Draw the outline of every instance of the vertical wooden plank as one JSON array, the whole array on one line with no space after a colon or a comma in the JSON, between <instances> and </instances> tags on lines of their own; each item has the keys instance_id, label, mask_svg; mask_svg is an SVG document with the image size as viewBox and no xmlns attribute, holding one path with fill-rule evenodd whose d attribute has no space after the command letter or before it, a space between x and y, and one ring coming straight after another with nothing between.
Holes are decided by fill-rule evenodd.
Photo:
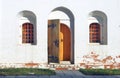
<instances>
[{"instance_id":1,"label":"vertical wooden plank","mask_svg":"<svg viewBox=\"0 0 120 78\"><path fill-rule=\"evenodd\" d=\"M49 62L55 62L55 63L59 61L59 20L48 20L48 55L49 59L48 57Z\"/></svg>"},{"instance_id":2,"label":"vertical wooden plank","mask_svg":"<svg viewBox=\"0 0 120 78\"><path fill-rule=\"evenodd\" d=\"M64 49L63 46L64 48L63 41L63 35L64 37L63 32L60 31L60 43L59 48L60 46L59 55L59 61L63 61L63 53ZM60 29L61 31L61 26Z\"/></svg>"}]
</instances>

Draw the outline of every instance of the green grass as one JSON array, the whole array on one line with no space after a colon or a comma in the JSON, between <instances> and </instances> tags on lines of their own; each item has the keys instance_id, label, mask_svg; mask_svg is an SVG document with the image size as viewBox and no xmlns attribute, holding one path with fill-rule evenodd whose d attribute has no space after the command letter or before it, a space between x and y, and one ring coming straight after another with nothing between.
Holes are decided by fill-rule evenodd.
<instances>
[{"instance_id":1,"label":"green grass","mask_svg":"<svg viewBox=\"0 0 120 78\"><path fill-rule=\"evenodd\" d=\"M3 68L5 69L0 69L0 75L6 75L4 76L8 75L10 76L13 75L55 75L55 71L47 69L43 69L33 68Z\"/></svg>"},{"instance_id":2,"label":"green grass","mask_svg":"<svg viewBox=\"0 0 120 78\"><path fill-rule=\"evenodd\" d=\"M79 71L86 75L120 75L120 69L79 69Z\"/></svg>"}]
</instances>

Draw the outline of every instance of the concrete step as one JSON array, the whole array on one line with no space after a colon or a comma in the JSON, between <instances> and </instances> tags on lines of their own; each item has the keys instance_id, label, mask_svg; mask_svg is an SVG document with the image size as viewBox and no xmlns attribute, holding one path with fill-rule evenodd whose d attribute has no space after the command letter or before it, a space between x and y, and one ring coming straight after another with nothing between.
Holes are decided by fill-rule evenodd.
<instances>
[{"instance_id":1,"label":"concrete step","mask_svg":"<svg viewBox=\"0 0 120 78\"><path fill-rule=\"evenodd\" d=\"M49 64L49 68L55 70L75 70L75 65L69 64L71 63L64 63L60 64Z\"/></svg>"},{"instance_id":2,"label":"concrete step","mask_svg":"<svg viewBox=\"0 0 120 78\"><path fill-rule=\"evenodd\" d=\"M60 64L67 64L67 65L72 63L69 61L60 61Z\"/></svg>"}]
</instances>

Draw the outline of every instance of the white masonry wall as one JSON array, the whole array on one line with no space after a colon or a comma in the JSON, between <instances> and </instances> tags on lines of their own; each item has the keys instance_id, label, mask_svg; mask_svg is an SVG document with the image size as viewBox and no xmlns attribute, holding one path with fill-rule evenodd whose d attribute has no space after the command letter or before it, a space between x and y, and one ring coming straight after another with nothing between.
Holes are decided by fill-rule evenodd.
<instances>
[{"instance_id":1,"label":"white masonry wall","mask_svg":"<svg viewBox=\"0 0 120 78\"><path fill-rule=\"evenodd\" d=\"M92 51L96 52L96 53L101 55L101 57L106 57L104 56L110 55L115 56L120 55L120 44L119 46L120 40L120 35L119 37L120 29L120 1L118 0L71 0L10 0L12 1L4 0L0 0L0 63L25 63L29 62L42 63L48 63L47 44L47 22L49 18L53 18L49 16L52 10L58 7L64 7L68 9L73 13L74 17L74 43L74 62L75 64L80 63L81 59L82 59L83 55L90 53ZM88 23L89 13L93 12L91 11L100 11L106 14L107 18L107 39L107 45L91 45L89 42L89 28ZM27 10L33 12L36 16L37 39L37 44L35 45L26 45L20 44L20 30L18 14L20 12L25 10ZM68 23L66 22L66 24L70 24Z\"/></svg>"}]
</instances>

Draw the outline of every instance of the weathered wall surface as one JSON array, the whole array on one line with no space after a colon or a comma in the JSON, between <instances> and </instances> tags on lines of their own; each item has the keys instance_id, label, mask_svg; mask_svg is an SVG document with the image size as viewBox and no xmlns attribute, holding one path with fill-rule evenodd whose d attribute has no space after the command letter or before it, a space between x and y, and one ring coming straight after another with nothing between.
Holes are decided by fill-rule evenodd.
<instances>
[{"instance_id":1,"label":"weathered wall surface","mask_svg":"<svg viewBox=\"0 0 120 78\"><path fill-rule=\"evenodd\" d=\"M61 0L57 1L51 0L14 0L10 1L6 0L1 0L0 11L0 63L27 63L31 62L38 63L43 63L47 64L48 62L48 47L47 49L48 44L47 35L48 31L47 27L48 19L51 19L55 17L58 18L64 18L65 15L58 16L59 12L53 17L49 17L50 13L52 13L53 10L58 7L64 7L70 10L72 13L74 17L74 30L73 37L74 36L72 40L75 42L71 43L75 45L72 48L74 59L74 63L77 64L81 62L83 58L83 56L92 52L99 54L101 58L104 58L110 55L110 56L115 57L119 55L120 55L120 45L119 47L120 39L119 35L120 31L120 1L118 0L88 0L73 0L64 0L66 1ZM88 25L89 14L94 11L100 11L106 14L107 18L107 43L106 45L92 44L89 43L89 23ZM20 42L21 36L21 32L19 19L19 15L17 14L22 11L29 11L33 12L36 16L36 28L37 34L36 32L37 40L36 45L27 45L21 44L21 40ZM69 22L65 22L69 27L70 23ZM70 16L68 15L69 16L65 18L67 18ZM63 22L65 21L60 21Z\"/></svg>"}]
</instances>

